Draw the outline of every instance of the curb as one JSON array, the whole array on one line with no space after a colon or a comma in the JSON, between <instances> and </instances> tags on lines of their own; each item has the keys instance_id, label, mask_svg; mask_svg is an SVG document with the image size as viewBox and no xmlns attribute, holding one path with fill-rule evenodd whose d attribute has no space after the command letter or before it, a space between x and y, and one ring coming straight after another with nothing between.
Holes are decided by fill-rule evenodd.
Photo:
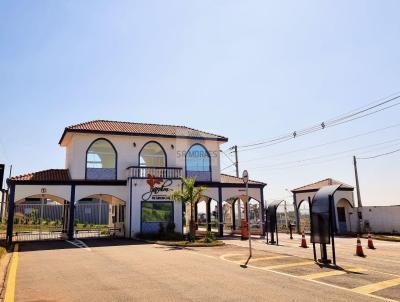
<instances>
[{"instance_id":1,"label":"curb","mask_svg":"<svg viewBox=\"0 0 400 302\"><path fill-rule=\"evenodd\" d=\"M13 254L14 254L14 247L12 244L11 249L6 249L6 253L1 257L0 262L0 301L4 301L6 289L6 282L8 275L9 270Z\"/></svg>"}]
</instances>

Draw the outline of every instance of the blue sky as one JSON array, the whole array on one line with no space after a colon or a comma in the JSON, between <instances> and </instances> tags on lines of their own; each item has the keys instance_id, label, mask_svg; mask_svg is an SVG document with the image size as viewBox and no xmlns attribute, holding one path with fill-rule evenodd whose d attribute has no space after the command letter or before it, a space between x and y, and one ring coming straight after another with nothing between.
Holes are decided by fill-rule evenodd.
<instances>
[{"instance_id":1,"label":"blue sky","mask_svg":"<svg viewBox=\"0 0 400 302\"><path fill-rule=\"evenodd\" d=\"M2 110L0 121L0 162L14 165L14 174L64 166L64 150L56 144L65 126L94 119L103 119L187 125L227 136L230 140L223 148L265 139L306 127L400 91L400 21L398 17L399 1L229 1L1 1L0 7L0 99ZM251 177L267 182L266 199L290 198L285 191L329 176L354 185L351 152L341 159L297 167L272 169L271 165L334 153L400 138L400 127L393 128L346 142L289 154L281 154L398 123L400 110L398 106L379 114L268 148L239 153L240 169L248 168ZM360 162L360 180L364 204L399 204L399 153L386 157ZM363 149L367 156L398 148L400 144L391 143L375 150ZM248 161L259 157L265 158L258 161Z\"/></svg>"}]
</instances>

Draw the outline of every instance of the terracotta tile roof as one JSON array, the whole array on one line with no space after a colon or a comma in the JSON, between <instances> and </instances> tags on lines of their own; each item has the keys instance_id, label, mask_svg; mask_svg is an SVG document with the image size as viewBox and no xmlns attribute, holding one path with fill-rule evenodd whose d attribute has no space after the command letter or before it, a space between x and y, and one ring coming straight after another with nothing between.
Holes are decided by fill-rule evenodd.
<instances>
[{"instance_id":1,"label":"terracotta tile roof","mask_svg":"<svg viewBox=\"0 0 400 302\"><path fill-rule=\"evenodd\" d=\"M243 181L243 179L235 176L225 174L221 174L221 183L236 184L244 184ZM265 183L257 181L251 180L249 180L249 184L253 184L266 185Z\"/></svg>"},{"instance_id":2,"label":"terracotta tile roof","mask_svg":"<svg viewBox=\"0 0 400 302\"><path fill-rule=\"evenodd\" d=\"M176 137L180 137L200 139L206 139L217 140L226 142L228 139L222 136L198 130L183 126L167 125L157 124L139 123L115 121L101 120L95 120L66 127L59 143L61 143L64 137L67 132L99 133L109 134L147 136L145 135L153 136Z\"/></svg>"},{"instance_id":3,"label":"terracotta tile roof","mask_svg":"<svg viewBox=\"0 0 400 302\"><path fill-rule=\"evenodd\" d=\"M354 187L339 181L331 178L328 178L317 182L306 185L292 190L292 192L306 191L311 190L309 191L317 190L324 186L326 186L340 184L342 189L354 189Z\"/></svg>"},{"instance_id":4,"label":"terracotta tile roof","mask_svg":"<svg viewBox=\"0 0 400 302\"><path fill-rule=\"evenodd\" d=\"M50 169L48 170L40 171L22 175L16 176L10 178L11 181L21 182L28 181L41 181L52 182L69 181L70 179L69 169Z\"/></svg>"}]
</instances>

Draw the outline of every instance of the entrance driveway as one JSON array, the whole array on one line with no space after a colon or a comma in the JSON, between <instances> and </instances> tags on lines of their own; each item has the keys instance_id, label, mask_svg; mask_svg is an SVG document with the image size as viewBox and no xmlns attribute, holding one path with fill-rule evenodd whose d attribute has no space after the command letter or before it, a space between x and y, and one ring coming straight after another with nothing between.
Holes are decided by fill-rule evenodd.
<instances>
[{"instance_id":1,"label":"entrance driveway","mask_svg":"<svg viewBox=\"0 0 400 302\"><path fill-rule=\"evenodd\" d=\"M257 265L268 266L308 261L304 258L287 260L274 252L255 251L255 257L261 258L258 264L250 262L251 267L244 268L239 265L245 257L247 250L243 247L232 245L213 248L189 248L181 249L149 244L142 244L128 240L83 240L84 244L77 242L34 242L20 244L19 261L17 269L15 301L194 301L366 301L378 301L375 298L338 287L330 286L295 277L288 273L282 273L281 268L275 271L255 268Z\"/></svg>"}]
</instances>

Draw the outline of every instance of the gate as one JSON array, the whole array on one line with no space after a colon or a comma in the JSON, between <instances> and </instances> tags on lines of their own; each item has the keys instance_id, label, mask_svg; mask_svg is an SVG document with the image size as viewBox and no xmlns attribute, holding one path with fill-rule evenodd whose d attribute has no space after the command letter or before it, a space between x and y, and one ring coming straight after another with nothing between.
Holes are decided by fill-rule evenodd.
<instances>
[{"instance_id":1,"label":"gate","mask_svg":"<svg viewBox=\"0 0 400 302\"><path fill-rule=\"evenodd\" d=\"M93 199L81 200L75 204L75 208L74 237L76 238L123 237L125 236L125 229L124 225L125 217L125 204L120 203L114 204L105 201Z\"/></svg>"},{"instance_id":2,"label":"gate","mask_svg":"<svg viewBox=\"0 0 400 302\"><path fill-rule=\"evenodd\" d=\"M62 239L66 238L67 229L68 213L69 211L68 204L61 204L50 200L42 199L43 200L26 202L15 205L14 217L13 218L14 223L13 230L13 241L53 240Z\"/></svg>"}]
</instances>

